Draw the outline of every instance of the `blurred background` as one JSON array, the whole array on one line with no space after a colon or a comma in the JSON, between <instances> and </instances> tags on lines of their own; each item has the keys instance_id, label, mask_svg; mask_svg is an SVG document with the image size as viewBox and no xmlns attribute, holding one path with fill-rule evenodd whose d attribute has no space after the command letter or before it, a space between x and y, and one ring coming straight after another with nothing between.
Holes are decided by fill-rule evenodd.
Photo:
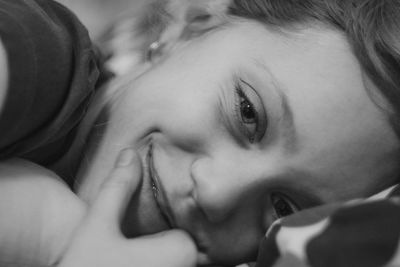
<instances>
[{"instance_id":1,"label":"blurred background","mask_svg":"<svg viewBox=\"0 0 400 267\"><path fill-rule=\"evenodd\" d=\"M139 9L147 2L150 0L55 0L68 7L75 12L75 13L89 30L91 36L94 40L98 38L102 31L111 23L117 19L120 15L130 11Z\"/></svg>"}]
</instances>

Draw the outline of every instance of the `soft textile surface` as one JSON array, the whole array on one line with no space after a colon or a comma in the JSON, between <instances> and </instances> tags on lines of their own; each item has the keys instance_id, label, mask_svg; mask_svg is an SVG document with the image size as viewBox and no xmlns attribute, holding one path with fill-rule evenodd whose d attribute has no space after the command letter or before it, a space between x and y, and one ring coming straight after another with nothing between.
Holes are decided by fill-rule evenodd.
<instances>
[{"instance_id":1,"label":"soft textile surface","mask_svg":"<svg viewBox=\"0 0 400 267\"><path fill-rule=\"evenodd\" d=\"M375 200L369 199L326 205L303 211L277 221L268 231L260 245L259 254L256 267L379 267L377 266L388 267L400 266L400 252L398 248L400 233L400 194L394 190L387 198Z\"/></svg>"}]
</instances>

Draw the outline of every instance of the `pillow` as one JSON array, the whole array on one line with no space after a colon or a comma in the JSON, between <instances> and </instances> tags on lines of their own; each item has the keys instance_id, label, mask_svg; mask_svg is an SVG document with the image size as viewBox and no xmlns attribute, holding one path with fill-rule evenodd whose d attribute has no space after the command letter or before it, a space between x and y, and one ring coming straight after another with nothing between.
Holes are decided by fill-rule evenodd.
<instances>
[{"instance_id":1,"label":"pillow","mask_svg":"<svg viewBox=\"0 0 400 267\"><path fill-rule=\"evenodd\" d=\"M400 190L396 187L386 198L374 197L368 199L325 205L303 211L276 221L270 228L261 242L256 267L357 267L400 266L400 253L398 246L400 235Z\"/></svg>"}]
</instances>

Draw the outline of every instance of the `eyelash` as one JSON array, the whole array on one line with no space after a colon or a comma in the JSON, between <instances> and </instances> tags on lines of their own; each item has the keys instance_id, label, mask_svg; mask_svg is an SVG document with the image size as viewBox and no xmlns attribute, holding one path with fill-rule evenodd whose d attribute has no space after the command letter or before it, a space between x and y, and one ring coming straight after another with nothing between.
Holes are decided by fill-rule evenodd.
<instances>
[{"instance_id":1,"label":"eyelash","mask_svg":"<svg viewBox=\"0 0 400 267\"><path fill-rule=\"evenodd\" d=\"M259 127L259 116L257 111L253 104L249 99L249 98L239 84L237 84L235 90L236 97L235 106L236 111L235 113L237 118L240 122L242 127L240 127L245 134L248 138L250 143L253 143ZM243 116L242 111L242 106L244 101L245 101L247 102L251 109L254 114L254 122L246 122ZM249 123L255 123L255 128L253 133L245 126L243 125L247 124L251 124ZM243 98L244 100L243 102L242 100Z\"/></svg>"},{"instance_id":2,"label":"eyelash","mask_svg":"<svg viewBox=\"0 0 400 267\"><path fill-rule=\"evenodd\" d=\"M277 219L288 216L295 213L301 209L290 199L290 198L283 194L279 193L272 193L270 197L271 201L271 205L274 211L274 217ZM283 212L283 215L278 213ZM278 210L281 209L281 211ZM287 205L285 206L282 205Z\"/></svg>"}]
</instances>

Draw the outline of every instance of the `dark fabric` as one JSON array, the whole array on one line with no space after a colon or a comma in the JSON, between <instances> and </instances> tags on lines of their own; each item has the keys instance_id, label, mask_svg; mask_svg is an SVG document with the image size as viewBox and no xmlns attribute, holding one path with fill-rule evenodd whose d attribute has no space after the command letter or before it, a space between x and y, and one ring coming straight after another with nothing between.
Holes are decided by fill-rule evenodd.
<instances>
[{"instance_id":1,"label":"dark fabric","mask_svg":"<svg viewBox=\"0 0 400 267\"><path fill-rule=\"evenodd\" d=\"M281 225L285 227L299 227L311 225L321 221L327 217L335 211L340 208L343 203L332 203L308 209L302 210L302 212L294 213L293 215L286 217L282 220Z\"/></svg>"},{"instance_id":2,"label":"dark fabric","mask_svg":"<svg viewBox=\"0 0 400 267\"><path fill-rule=\"evenodd\" d=\"M309 242L307 248L307 254L311 266L316 267L370 267L383 266L391 260L397 248L400 235L400 206L390 201L382 201L378 202L372 202L361 205L346 207L339 210L331 216L329 225L324 231Z\"/></svg>"},{"instance_id":3,"label":"dark fabric","mask_svg":"<svg viewBox=\"0 0 400 267\"><path fill-rule=\"evenodd\" d=\"M257 267L339 267L370 267L399 266L400 250L400 197L391 197L386 199L364 200L359 200L316 207L309 210L304 210L275 222L262 240L257 261Z\"/></svg>"},{"instance_id":4,"label":"dark fabric","mask_svg":"<svg viewBox=\"0 0 400 267\"><path fill-rule=\"evenodd\" d=\"M280 255L279 249L277 245L276 238L277 234L279 231L282 225L276 224L272 226L272 227L268 232L266 236L262 240L259 247L259 253L257 257L257 262L256 267L266 267L271 266L279 259Z\"/></svg>"},{"instance_id":5,"label":"dark fabric","mask_svg":"<svg viewBox=\"0 0 400 267\"><path fill-rule=\"evenodd\" d=\"M294 255L293 255L289 253L284 257L280 258L274 266L275 267L312 267Z\"/></svg>"},{"instance_id":6,"label":"dark fabric","mask_svg":"<svg viewBox=\"0 0 400 267\"><path fill-rule=\"evenodd\" d=\"M12 157L22 157L44 165L49 164L58 158L70 144L75 128L82 118L95 89L99 74L95 53L86 29L72 13L60 4L50 0L0 0L0 37L8 55L9 79L9 84L5 103L0 114L0 159Z\"/></svg>"},{"instance_id":7,"label":"dark fabric","mask_svg":"<svg viewBox=\"0 0 400 267\"><path fill-rule=\"evenodd\" d=\"M391 191L389 194L389 197L400 197L400 186L398 185L396 185Z\"/></svg>"}]
</instances>

